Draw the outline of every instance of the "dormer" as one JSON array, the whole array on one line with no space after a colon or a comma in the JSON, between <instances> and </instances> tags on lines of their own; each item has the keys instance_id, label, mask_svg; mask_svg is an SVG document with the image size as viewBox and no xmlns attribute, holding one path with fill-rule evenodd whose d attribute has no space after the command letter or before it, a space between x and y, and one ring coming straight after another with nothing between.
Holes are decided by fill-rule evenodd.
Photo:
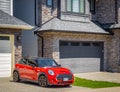
<instances>
[{"instance_id":1,"label":"dormer","mask_svg":"<svg viewBox=\"0 0 120 92\"><path fill-rule=\"evenodd\" d=\"M60 14L60 18L64 20L81 21L85 22L89 21L90 9L90 2L89 1L91 0L61 0L60 3L60 9L59 7Z\"/></svg>"}]
</instances>

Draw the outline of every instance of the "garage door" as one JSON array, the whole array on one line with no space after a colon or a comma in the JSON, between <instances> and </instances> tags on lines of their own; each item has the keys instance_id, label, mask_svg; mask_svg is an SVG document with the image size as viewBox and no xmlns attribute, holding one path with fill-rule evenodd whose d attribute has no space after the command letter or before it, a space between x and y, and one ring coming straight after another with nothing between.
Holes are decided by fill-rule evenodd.
<instances>
[{"instance_id":1,"label":"garage door","mask_svg":"<svg viewBox=\"0 0 120 92\"><path fill-rule=\"evenodd\" d=\"M10 76L11 72L11 51L10 38L7 36L0 36L0 77L6 77Z\"/></svg>"},{"instance_id":2,"label":"garage door","mask_svg":"<svg viewBox=\"0 0 120 92\"><path fill-rule=\"evenodd\" d=\"M62 66L69 68L75 73L84 72L97 72L103 69L103 65L102 61L103 55L103 43L99 42L74 42L60 41L60 62Z\"/></svg>"}]
</instances>

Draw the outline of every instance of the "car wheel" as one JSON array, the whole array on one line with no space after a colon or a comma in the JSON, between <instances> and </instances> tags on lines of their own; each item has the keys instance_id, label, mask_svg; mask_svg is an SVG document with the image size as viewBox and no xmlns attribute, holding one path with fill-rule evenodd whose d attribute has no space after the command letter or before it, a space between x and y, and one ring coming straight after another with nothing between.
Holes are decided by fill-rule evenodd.
<instances>
[{"instance_id":1,"label":"car wheel","mask_svg":"<svg viewBox=\"0 0 120 92\"><path fill-rule=\"evenodd\" d=\"M48 85L47 81L47 77L44 75L40 75L39 79L38 80L39 85L43 87L47 87Z\"/></svg>"},{"instance_id":2,"label":"car wheel","mask_svg":"<svg viewBox=\"0 0 120 92\"><path fill-rule=\"evenodd\" d=\"M16 71L14 71L13 74L13 81L15 82L19 82L20 81L19 77L19 73Z\"/></svg>"}]
</instances>

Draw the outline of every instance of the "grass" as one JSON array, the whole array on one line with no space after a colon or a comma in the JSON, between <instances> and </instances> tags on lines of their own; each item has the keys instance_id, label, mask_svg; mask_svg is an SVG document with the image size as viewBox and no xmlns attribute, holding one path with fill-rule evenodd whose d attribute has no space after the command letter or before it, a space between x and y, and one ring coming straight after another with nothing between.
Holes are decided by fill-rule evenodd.
<instances>
[{"instance_id":1,"label":"grass","mask_svg":"<svg viewBox=\"0 0 120 92\"><path fill-rule=\"evenodd\" d=\"M94 81L86 79L75 77L75 81L73 85L76 86L86 87L91 88L101 88L112 87L116 87L120 86L120 83L107 82L103 81Z\"/></svg>"}]
</instances>

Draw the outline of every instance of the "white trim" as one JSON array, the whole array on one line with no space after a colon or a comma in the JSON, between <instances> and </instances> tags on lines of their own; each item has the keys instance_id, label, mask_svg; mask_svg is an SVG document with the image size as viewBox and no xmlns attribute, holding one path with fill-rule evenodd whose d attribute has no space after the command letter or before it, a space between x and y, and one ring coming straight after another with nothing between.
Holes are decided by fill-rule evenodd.
<instances>
[{"instance_id":1,"label":"white trim","mask_svg":"<svg viewBox=\"0 0 120 92\"><path fill-rule=\"evenodd\" d=\"M6 24L0 24L0 28L6 28L19 29L30 30L34 27L33 26L29 26L25 25L27 26L23 25L18 25Z\"/></svg>"},{"instance_id":2,"label":"white trim","mask_svg":"<svg viewBox=\"0 0 120 92\"><path fill-rule=\"evenodd\" d=\"M13 0L10 0L10 7L11 7L10 11L10 15L14 16L13 15Z\"/></svg>"}]
</instances>

